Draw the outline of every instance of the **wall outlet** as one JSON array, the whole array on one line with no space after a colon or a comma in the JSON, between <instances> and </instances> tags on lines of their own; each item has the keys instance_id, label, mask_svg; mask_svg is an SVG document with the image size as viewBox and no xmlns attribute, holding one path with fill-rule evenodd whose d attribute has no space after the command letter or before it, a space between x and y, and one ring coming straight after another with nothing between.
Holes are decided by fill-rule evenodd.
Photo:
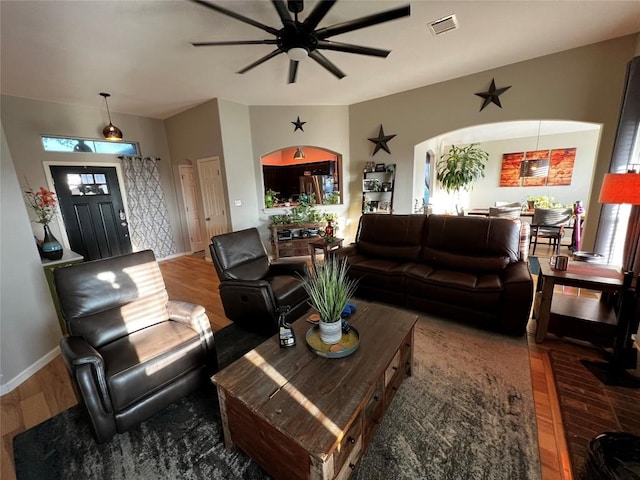
<instances>
[{"instance_id":1,"label":"wall outlet","mask_svg":"<svg viewBox=\"0 0 640 480\"><path fill-rule=\"evenodd\" d=\"M235 206L239 207L239 206L243 205L242 204L241 200L235 200L234 202Z\"/></svg>"}]
</instances>

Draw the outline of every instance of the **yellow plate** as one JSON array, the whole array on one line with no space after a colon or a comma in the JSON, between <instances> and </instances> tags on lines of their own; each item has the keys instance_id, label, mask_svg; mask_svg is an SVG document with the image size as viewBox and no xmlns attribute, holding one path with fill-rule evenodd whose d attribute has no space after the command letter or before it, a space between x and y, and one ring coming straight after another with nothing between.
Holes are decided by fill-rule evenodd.
<instances>
[{"instance_id":1,"label":"yellow plate","mask_svg":"<svg viewBox=\"0 0 640 480\"><path fill-rule=\"evenodd\" d=\"M358 349L359 345L359 333L352 325L349 333L343 333L341 339L337 344L331 345L326 344L321 341L319 333L319 326L315 325L308 330L306 336L306 341L310 349L315 353L320 356L328 358L342 358L350 355Z\"/></svg>"}]
</instances>

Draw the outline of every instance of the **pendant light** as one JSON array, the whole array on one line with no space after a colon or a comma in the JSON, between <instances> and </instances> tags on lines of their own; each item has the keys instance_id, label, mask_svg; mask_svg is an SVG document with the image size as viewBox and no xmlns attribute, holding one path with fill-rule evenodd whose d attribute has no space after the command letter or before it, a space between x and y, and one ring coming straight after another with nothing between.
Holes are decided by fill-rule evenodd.
<instances>
[{"instance_id":1,"label":"pendant light","mask_svg":"<svg viewBox=\"0 0 640 480\"><path fill-rule=\"evenodd\" d=\"M303 152L300 147L297 147L293 157L294 160L301 160L305 159L305 156Z\"/></svg>"},{"instance_id":2,"label":"pendant light","mask_svg":"<svg viewBox=\"0 0 640 480\"><path fill-rule=\"evenodd\" d=\"M103 134L106 140L115 141L122 140L123 136L122 131L112 124L108 104L107 99L111 94L102 92L98 95L104 97L105 103L107 110L109 121L109 125L105 126L103 130Z\"/></svg>"}]
</instances>

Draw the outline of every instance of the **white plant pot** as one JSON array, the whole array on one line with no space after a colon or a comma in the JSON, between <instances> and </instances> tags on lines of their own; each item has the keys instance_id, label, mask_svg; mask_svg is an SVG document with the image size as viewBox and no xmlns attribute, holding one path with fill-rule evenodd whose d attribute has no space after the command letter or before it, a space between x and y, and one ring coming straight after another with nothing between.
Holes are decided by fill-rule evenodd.
<instances>
[{"instance_id":1,"label":"white plant pot","mask_svg":"<svg viewBox=\"0 0 640 480\"><path fill-rule=\"evenodd\" d=\"M330 323L321 321L319 323L319 330L320 338L322 342L329 345L338 343L341 339L342 335L342 320L338 320L338 321Z\"/></svg>"}]
</instances>

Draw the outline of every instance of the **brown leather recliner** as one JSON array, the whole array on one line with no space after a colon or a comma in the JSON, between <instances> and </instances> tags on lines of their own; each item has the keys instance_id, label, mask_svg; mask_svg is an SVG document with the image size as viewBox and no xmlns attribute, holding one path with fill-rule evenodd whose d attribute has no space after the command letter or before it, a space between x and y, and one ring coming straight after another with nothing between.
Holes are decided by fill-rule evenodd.
<instances>
[{"instance_id":1,"label":"brown leather recliner","mask_svg":"<svg viewBox=\"0 0 640 480\"><path fill-rule=\"evenodd\" d=\"M276 333L278 328L278 309L282 307L290 307L286 320L290 322L294 321L304 314L310 307L307 294L303 287L302 277L307 275L307 268L305 262L292 262L270 263L256 227L215 236L211 238L210 251L220 281L219 290L226 317L246 329L257 333L270 334Z\"/></svg>"},{"instance_id":2,"label":"brown leather recliner","mask_svg":"<svg viewBox=\"0 0 640 480\"><path fill-rule=\"evenodd\" d=\"M123 433L195 389L217 368L213 336L204 307L185 302L169 301L162 275L152 250L139 252L60 268L54 271L55 284L69 335L60 342L61 352L80 403L86 408L98 444L107 441L116 433Z\"/></svg>"}]
</instances>

